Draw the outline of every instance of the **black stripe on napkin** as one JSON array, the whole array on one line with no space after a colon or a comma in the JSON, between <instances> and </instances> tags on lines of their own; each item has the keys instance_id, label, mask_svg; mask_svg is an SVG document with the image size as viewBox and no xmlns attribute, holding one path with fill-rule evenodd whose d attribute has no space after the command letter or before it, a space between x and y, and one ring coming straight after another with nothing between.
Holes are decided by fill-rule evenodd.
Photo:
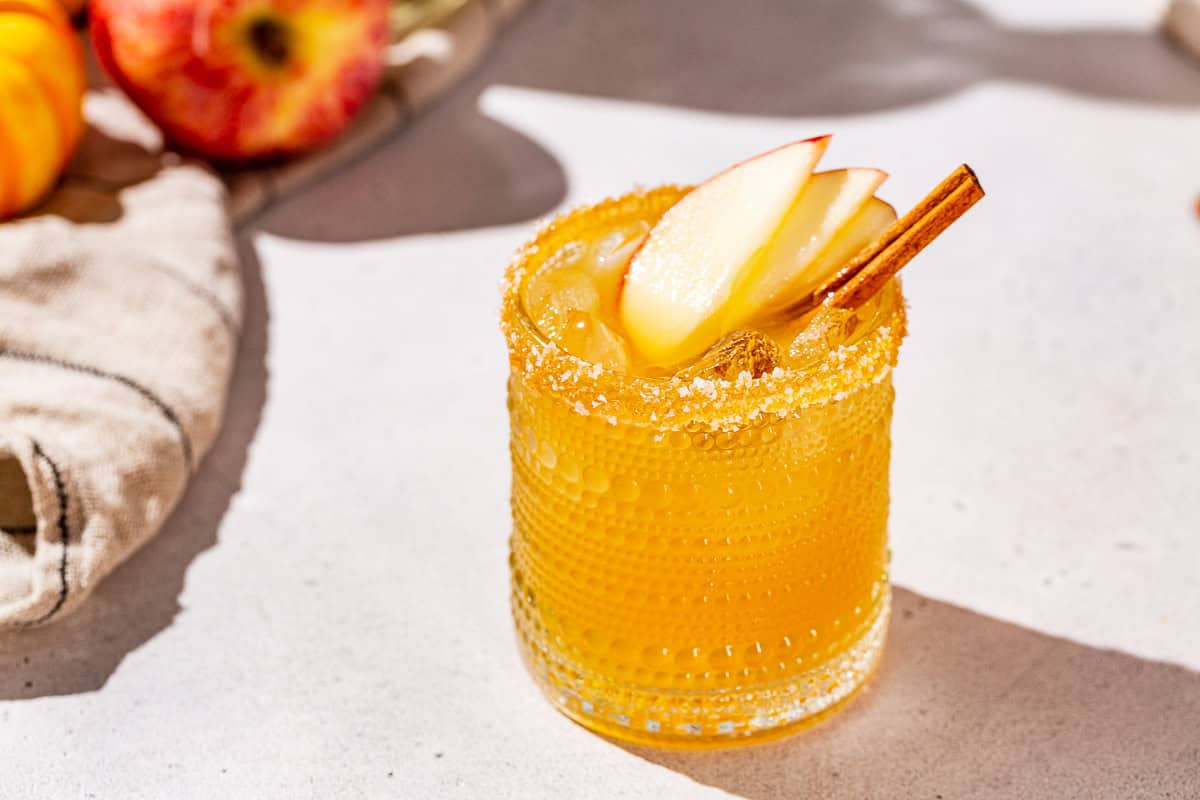
<instances>
[{"instance_id":1,"label":"black stripe on napkin","mask_svg":"<svg viewBox=\"0 0 1200 800\"><path fill-rule=\"evenodd\" d=\"M161 262L148 262L152 269L175 281L182 288L187 291L210 308L219 319L235 343L239 336L238 327L233 315L213 292L190 278Z\"/></svg>"},{"instance_id":2,"label":"black stripe on napkin","mask_svg":"<svg viewBox=\"0 0 1200 800\"><path fill-rule=\"evenodd\" d=\"M69 590L67 575L70 535L68 519L68 497L62 475L56 463L43 451L38 443L34 441L33 448L35 456L43 461L50 469L54 482L59 507L58 526L60 535L61 551L59 567L60 587L58 596L53 606L42 617L22 623L27 626L38 625L52 618L65 604Z\"/></svg>"},{"instance_id":3,"label":"black stripe on napkin","mask_svg":"<svg viewBox=\"0 0 1200 800\"><path fill-rule=\"evenodd\" d=\"M93 367L38 354L0 349L0 357L67 370L111 381L127 387L155 406L175 429L179 438L187 471L191 473L193 466L193 451L190 438L176 412L152 391L139 383L125 376L109 372Z\"/></svg>"}]
</instances>

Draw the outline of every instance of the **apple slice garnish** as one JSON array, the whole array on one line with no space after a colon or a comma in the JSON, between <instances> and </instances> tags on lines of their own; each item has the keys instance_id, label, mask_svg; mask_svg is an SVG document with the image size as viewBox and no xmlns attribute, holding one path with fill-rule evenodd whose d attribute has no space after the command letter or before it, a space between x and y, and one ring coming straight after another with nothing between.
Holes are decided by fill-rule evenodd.
<instances>
[{"instance_id":1,"label":"apple slice garnish","mask_svg":"<svg viewBox=\"0 0 1200 800\"><path fill-rule=\"evenodd\" d=\"M781 317L795 316L797 308L806 308L811 305L814 292L892 225L897 219L897 213L891 205L876 197L871 197L861 210L841 228L828 244L804 270L804 280L792 284L785 290L778 292L755 316L758 321L768 320L777 321Z\"/></svg>"},{"instance_id":2,"label":"apple slice garnish","mask_svg":"<svg viewBox=\"0 0 1200 800\"><path fill-rule=\"evenodd\" d=\"M862 235L859 230L872 220L865 219L855 226L849 225L873 197L875 191L887 177L887 172L869 168L851 168L813 174L784 220L764 257L765 269L753 283L745 287L736 316L742 319L754 317L764 309L811 291L831 275L825 252L845 228L850 239L858 240ZM868 242L883 229L872 229ZM896 219L893 214L887 225ZM838 253L844 248L833 248Z\"/></svg>"},{"instance_id":3,"label":"apple slice garnish","mask_svg":"<svg viewBox=\"0 0 1200 800\"><path fill-rule=\"evenodd\" d=\"M631 260L622 290L619 312L625 331L636 348L655 365L675 365L697 355L730 330L742 301L740 293L764 272L766 254L830 140L828 135L786 145L741 163L720 173L690 192L664 214Z\"/></svg>"},{"instance_id":4,"label":"apple slice garnish","mask_svg":"<svg viewBox=\"0 0 1200 800\"><path fill-rule=\"evenodd\" d=\"M817 257L812 263L810 270L816 284L822 283L881 235L897 220L897 212L892 205L876 197L871 197L858 214L838 232L834 239ZM794 292L790 297L780 294L778 299L785 302L797 296ZM816 285L805 287L805 292L815 289Z\"/></svg>"}]
</instances>

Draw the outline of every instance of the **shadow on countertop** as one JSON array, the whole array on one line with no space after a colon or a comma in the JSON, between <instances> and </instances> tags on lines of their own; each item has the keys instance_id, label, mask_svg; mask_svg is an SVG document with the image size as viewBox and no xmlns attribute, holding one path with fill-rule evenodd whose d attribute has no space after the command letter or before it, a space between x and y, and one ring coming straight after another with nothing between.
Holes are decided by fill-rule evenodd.
<instances>
[{"instance_id":1,"label":"shadow on countertop","mask_svg":"<svg viewBox=\"0 0 1200 800\"><path fill-rule=\"evenodd\" d=\"M0 636L0 701L91 692L102 688L126 656L171 625L180 610L179 597L185 585L186 573L196 556L215 545L223 517L239 490L251 443L260 421L267 395L268 308L259 264L246 237L239 237L245 309L240 346L221 432L197 471L181 502L158 534L103 581L78 611L50 625Z\"/></svg>"},{"instance_id":2,"label":"shadow on countertop","mask_svg":"<svg viewBox=\"0 0 1200 800\"><path fill-rule=\"evenodd\" d=\"M1200 68L1151 31L1104 27L1044 30L1003 25L963 0L771 0L739 5L688 0L545 1L533 4L499 42L473 77L371 155L306 192L280 204L257 220L261 229L303 240L356 241L521 223L550 213L563 199L567 186L563 166L536 143L480 114L477 98L489 85L498 84L744 115L821 116L862 114L916 105L990 81L1015 81L1098 98L1166 106L1200 106Z\"/></svg>"},{"instance_id":3,"label":"shadow on countertop","mask_svg":"<svg viewBox=\"0 0 1200 800\"><path fill-rule=\"evenodd\" d=\"M631 753L739 797L760 800L783 798L988 798L998 800L1038 797L1185 797L1182 787L1200 788L1200 674L1182 668L1058 639L896 588L890 637L880 671L844 711L819 726L779 742L725 751L692 753L627 746Z\"/></svg>"},{"instance_id":4,"label":"shadow on countertop","mask_svg":"<svg viewBox=\"0 0 1200 800\"><path fill-rule=\"evenodd\" d=\"M668 0L652 3L622 0L600 4L578 1L537 4L500 49L488 76L493 81L549 90L748 115L845 115L875 112L918 104L988 81L1018 81L1099 98L1172 106L1200 106L1200 68L1154 32L1106 27L1039 29L1004 25L965 0L765 0L735 8L729 4Z\"/></svg>"}]
</instances>

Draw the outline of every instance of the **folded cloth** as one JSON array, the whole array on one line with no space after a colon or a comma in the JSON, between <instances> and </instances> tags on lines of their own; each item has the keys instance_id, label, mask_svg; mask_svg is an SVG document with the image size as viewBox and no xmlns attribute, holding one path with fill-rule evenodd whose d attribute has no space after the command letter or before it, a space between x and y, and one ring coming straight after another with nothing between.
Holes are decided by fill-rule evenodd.
<instances>
[{"instance_id":1,"label":"folded cloth","mask_svg":"<svg viewBox=\"0 0 1200 800\"><path fill-rule=\"evenodd\" d=\"M102 87L90 92L84 106L90 130L61 187L35 215L0 225L0 630L46 623L77 607L103 577L155 534L176 504L219 430L241 324L241 284L232 227L268 203L377 143L465 74L522 0L472 0L434 27L416 31L394 45L384 90L340 141L322 153L288 165L217 176L205 165L164 150L160 133L116 90Z\"/></svg>"},{"instance_id":2,"label":"folded cloth","mask_svg":"<svg viewBox=\"0 0 1200 800\"><path fill-rule=\"evenodd\" d=\"M0 624L23 626L47 621L79 604L96 582L157 530L182 494L189 477L215 437L236 347L241 314L240 280L221 182L205 167L154 149L159 134L118 95L90 97L86 110L92 129L67 181L39 214L0 227L0 508Z\"/></svg>"},{"instance_id":3,"label":"folded cloth","mask_svg":"<svg viewBox=\"0 0 1200 800\"><path fill-rule=\"evenodd\" d=\"M1184 49L1200 59L1200 0L1174 0L1168 8L1164 19L1163 28L1167 35Z\"/></svg>"}]
</instances>

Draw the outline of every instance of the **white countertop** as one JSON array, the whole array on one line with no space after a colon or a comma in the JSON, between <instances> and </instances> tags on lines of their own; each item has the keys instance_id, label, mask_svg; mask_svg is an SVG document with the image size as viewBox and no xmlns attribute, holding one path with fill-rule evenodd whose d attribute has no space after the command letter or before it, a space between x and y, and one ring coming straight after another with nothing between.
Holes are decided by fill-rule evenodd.
<instances>
[{"instance_id":1,"label":"white countertop","mask_svg":"<svg viewBox=\"0 0 1200 800\"><path fill-rule=\"evenodd\" d=\"M264 215L244 232L250 313L225 430L178 511L158 538L99 587L85 609L54 627L6 641L0 688L0 796L7 798L591 798L1192 797L1200 794L1200 292L1200 71L1150 34L1157 4L1120 2L1023 3L898 0L749 4L739 13L704 11L688 1L614 4L541 0L465 87L375 154ZM569 723L541 700L517 658L507 609L508 466L503 344L496 328L499 271L544 214L643 184L697 180L734 160L786 141L832 130L836 139L824 163L882 165L893 173L881 194L904 209L962 160L974 166L990 196L906 271L912 326L897 375L892 522L897 607L884 666L867 691L831 722L778 744L703 756L620 748Z\"/></svg>"}]
</instances>

